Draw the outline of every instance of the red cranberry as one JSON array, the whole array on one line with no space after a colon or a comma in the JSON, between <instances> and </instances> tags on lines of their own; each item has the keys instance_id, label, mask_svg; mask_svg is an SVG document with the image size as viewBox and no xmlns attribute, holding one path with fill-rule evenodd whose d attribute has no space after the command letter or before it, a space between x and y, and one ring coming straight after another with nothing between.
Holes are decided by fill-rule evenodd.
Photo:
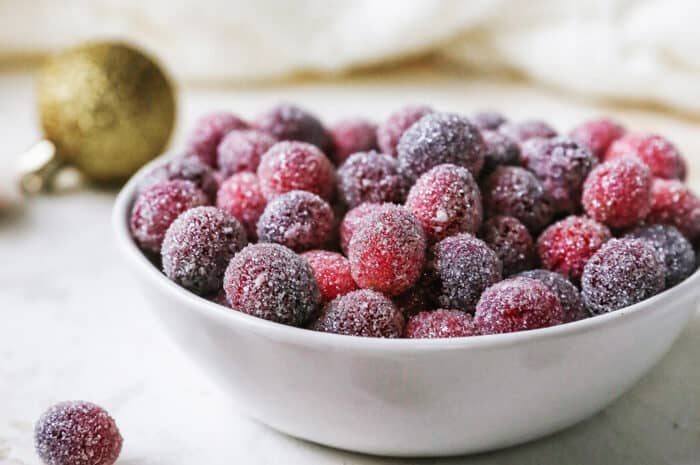
<instances>
[{"instance_id":1,"label":"red cranberry","mask_svg":"<svg viewBox=\"0 0 700 465\"><path fill-rule=\"evenodd\" d=\"M339 166L353 154L360 152L366 152L378 149L377 138L377 125L363 118L352 118L339 121L333 126L330 131L333 147L333 154L332 158L335 164Z\"/></svg>"},{"instance_id":2,"label":"red cranberry","mask_svg":"<svg viewBox=\"0 0 700 465\"><path fill-rule=\"evenodd\" d=\"M598 222L603 223L613 228L624 228L634 226L642 221L650 211L652 178L649 168L632 157L624 157L606 162L593 169L583 185L582 204L587 214Z\"/></svg>"},{"instance_id":3,"label":"red cranberry","mask_svg":"<svg viewBox=\"0 0 700 465\"><path fill-rule=\"evenodd\" d=\"M613 142L606 152L605 159L610 160L625 156L632 156L636 157L649 167L653 176L660 178L685 180L687 170L686 163L682 155L671 142L659 135L653 134L628 134Z\"/></svg>"},{"instance_id":4,"label":"red cranberry","mask_svg":"<svg viewBox=\"0 0 700 465\"><path fill-rule=\"evenodd\" d=\"M650 211L646 221L650 223L667 224L674 226L690 241L695 241L700 235L700 198L685 185L679 181L673 180L654 179L652 186Z\"/></svg>"},{"instance_id":5,"label":"red cranberry","mask_svg":"<svg viewBox=\"0 0 700 465\"><path fill-rule=\"evenodd\" d=\"M588 148L598 160L602 160L610 145L625 134L625 129L619 124L608 119L595 119L583 123L575 127L570 133L571 138L580 144Z\"/></svg>"},{"instance_id":6,"label":"red cranberry","mask_svg":"<svg viewBox=\"0 0 700 465\"><path fill-rule=\"evenodd\" d=\"M483 334L497 334L536 329L557 325L563 323L563 312L559 299L551 290L539 281L527 278L511 278L500 282L488 288L482 295L477 305L474 319L477 329Z\"/></svg>"},{"instance_id":7,"label":"red cranberry","mask_svg":"<svg viewBox=\"0 0 700 465\"><path fill-rule=\"evenodd\" d=\"M226 112L218 112L206 115L202 117L197 121L193 130L190 134L187 143L187 153L196 155L205 163L211 167L216 169L217 155L217 148L225 135L234 130L241 129L245 129L249 127L247 123L233 114Z\"/></svg>"},{"instance_id":8,"label":"red cranberry","mask_svg":"<svg viewBox=\"0 0 700 465\"><path fill-rule=\"evenodd\" d=\"M517 142L522 143L528 140L536 138L552 138L557 136L557 131L547 123L540 120L525 120L518 122L506 122L499 126L499 131Z\"/></svg>"},{"instance_id":9,"label":"red cranberry","mask_svg":"<svg viewBox=\"0 0 700 465\"><path fill-rule=\"evenodd\" d=\"M339 169L337 173L339 197L350 209L365 202L374 203L403 203L408 186L404 177L399 173L397 160L388 155L372 152L360 152L352 155Z\"/></svg>"},{"instance_id":10,"label":"red cranberry","mask_svg":"<svg viewBox=\"0 0 700 465\"><path fill-rule=\"evenodd\" d=\"M533 239L526 227L514 217L504 216L495 216L485 222L480 231L480 237L496 254L502 263L503 275L508 276L532 268L535 261L535 248Z\"/></svg>"},{"instance_id":11,"label":"red cranberry","mask_svg":"<svg viewBox=\"0 0 700 465\"><path fill-rule=\"evenodd\" d=\"M586 318L590 315L586 309L579 291L575 285L565 277L558 273L541 269L537 269L520 273L516 277L535 279L543 284L558 297L563 311L563 323L581 320Z\"/></svg>"},{"instance_id":12,"label":"red cranberry","mask_svg":"<svg viewBox=\"0 0 700 465\"><path fill-rule=\"evenodd\" d=\"M352 277L349 260L340 254L335 252L320 250L313 250L301 254L308 261L314 272L315 277L320 289L322 303L326 303L340 296L359 289Z\"/></svg>"},{"instance_id":13,"label":"red cranberry","mask_svg":"<svg viewBox=\"0 0 700 465\"><path fill-rule=\"evenodd\" d=\"M347 212L340 223L339 232L341 250L347 255L350 242L354 233L362 222L364 217L384 206L382 204L364 203Z\"/></svg>"},{"instance_id":14,"label":"red cranberry","mask_svg":"<svg viewBox=\"0 0 700 465\"><path fill-rule=\"evenodd\" d=\"M35 448L41 460L48 465L111 465L115 463L121 451L123 440L115 422L104 409L94 404L83 401L69 401L56 404L43 413L35 425Z\"/></svg>"},{"instance_id":15,"label":"red cranberry","mask_svg":"<svg viewBox=\"0 0 700 465\"><path fill-rule=\"evenodd\" d=\"M323 332L347 335L368 337L397 338L401 337L405 322L403 316L390 299L378 292L364 289L351 292L335 299L325 306L320 316L312 326L314 330Z\"/></svg>"},{"instance_id":16,"label":"red cranberry","mask_svg":"<svg viewBox=\"0 0 700 465\"><path fill-rule=\"evenodd\" d=\"M377 132L377 142L382 152L390 155L396 158L397 154L396 148L401 137L406 130L425 115L434 112L430 107L423 105L410 105L402 108L391 114L384 124L378 127Z\"/></svg>"},{"instance_id":17,"label":"red cranberry","mask_svg":"<svg viewBox=\"0 0 700 465\"><path fill-rule=\"evenodd\" d=\"M230 177L222 183L217 195L216 203L217 207L227 212L237 219L244 226L247 235L250 240L257 240L257 223L267 204L266 200L262 193L262 190L258 178L255 174L247 172L241 172Z\"/></svg>"},{"instance_id":18,"label":"red cranberry","mask_svg":"<svg viewBox=\"0 0 700 465\"><path fill-rule=\"evenodd\" d=\"M276 106L261 115L254 121L253 125L258 129L268 133L276 139L280 141L296 141L305 142L313 145L324 151L330 148L330 139L328 134L322 123L314 116L305 110L294 105L282 103Z\"/></svg>"},{"instance_id":19,"label":"red cranberry","mask_svg":"<svg viewBox=\"0 0 700 465\"><path fill-rule=\"evenodd\" d=\"M251 129L249 130L240 130L232 131L224 137L218 146L217 153L218 166L221 173L226 177L241 172L251 172L255 173L262 157L277 141L274 137L264 132Z\"/></svg>"},{"instance_id":20,"label":"red cranberry","mask_svg":"<svg viewBox=\"0 0 700 465\"><path fill-rule=\"evenodd\" d=\"M404 337L413 339L424 338L430 339L474 336L478 334L471 315L467 313L457 310L438 309L431 311L424 311L410 317L406 325L404 332Z\"/></svg>"}]
</instances>

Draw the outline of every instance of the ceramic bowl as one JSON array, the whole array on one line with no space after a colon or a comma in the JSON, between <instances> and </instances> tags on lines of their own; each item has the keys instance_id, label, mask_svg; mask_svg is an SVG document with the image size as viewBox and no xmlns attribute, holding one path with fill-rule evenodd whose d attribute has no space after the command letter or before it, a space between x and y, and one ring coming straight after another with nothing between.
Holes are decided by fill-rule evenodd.
<instances>
[{"instance_id":1,"label":"ceramic bowl","mask_svg":"<svg viewBox=\"0 0 700 465\"><path fill-rule=\"evenodd\" d=\"M164 161L156 161L137 174L120 192L113 213L113 225L122 255L137 277L154 310L173 339L195 362L225 390L242 411L270 426L289 435L333 447L365 453L394 456L441 456L480 452L518 444L556 432L597 413L634 385L668 350L697 307L700 279L697 272L683 283L648 300L618 311L561 326L516 333L441 340L392 340L333 335L281 325L236 312L192 294L167 279L138 249L129 234L128 217L137 185L147 169Z\"/></svg>"}]
</instances>

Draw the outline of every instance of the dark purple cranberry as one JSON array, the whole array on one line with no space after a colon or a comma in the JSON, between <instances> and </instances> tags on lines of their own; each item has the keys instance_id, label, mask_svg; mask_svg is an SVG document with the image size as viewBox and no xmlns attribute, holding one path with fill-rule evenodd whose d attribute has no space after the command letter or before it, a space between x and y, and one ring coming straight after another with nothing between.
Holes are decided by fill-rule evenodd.
<instances>
[{"instance_id":1,"label":"dark purple cranberry","mask_svg":"<svg viewBox=\"0 0 700 465\"><path fill-rule=\"evenodd\" d=\"M213 200L218 189L218 182L213 169L202 161L199 157L189 155L175 158L166 163L155 168L149 172L139 184L138 189L139 194L143 192L152 186L166 181L177 180L189 181L193 183Z\"/></svg>"},{"instance_id":2,"label":"dark purple cranberry","mask_svg":"<svg viewBox=\"0 0 700 465\"><path fill-rule=\"evenodd\" d=\"M516 218L507 216L496 216L483 223L479 236L496 254L502 262L504 276L509 276L533 267L536 256L534 242L532 237L526 227Z\"/></svg>"},{"instance_id":3,"label":"dark purple cranberry","mask_svg":"<svg viewBox=\"0 0 700 465\"><path fill-rule=\"evenodd\" d=\"M485 131L483 130L493 131L497 130L500 126L507 122L506 117L502 114L498 112L494 111L481 111L472 115L470 119L480 130Z\"/></svg>"},{"instance_id":4,"label":"dark purple cranberry","mask_svg":"<svg viewBox=\"0 0 700 465\"><path fill-rule=\"evenodd\" d=\"M577 321L586 318L590 315L586 309L578 288L565 277L558 273L541 269L537 269L523 272L516 276L520 277L534 279L541 282L553 292L559 299L564 313L563 323Z\"/></svg>"},{"instance_id":5,"label":"dark purple cranberry","mask_svg":"<svg viewBox=\"0 0 700 465\"><path fill-rule=\"evenodd\" d=\"M316 321L312 326L314 330L323 332L355 336L389 338L400 338L403 332L405 321L403 315L389 299L379 292L364 289L351 292L339 297L327 304Z\"/></svg>"},{"instance_id":6,"label":"dark purple cranberry","mask_svg":"<svg viewBox=\"0 0 700 465\"><path fill-rule=\"evenodd\" d=\"M551 138L557 136L557 131L547 123L540 120L525 120L518 122L506 122L499 127L499 131L517 142L522 143L530 139L537 138Z\"/></svg>"},{"instance_id":7,"label":"dark purple cranberry","mask_svg":"<svg viewBox=\"0 0 700 465\"><path fill-rule=\"evenodd\" d=\"M388 118L377 130L377 142L382 152L390 155L396 158L397 154L396 148L401 137L406 130L425 115L434 112L430 107L423 105L408 105L392 113Z\"/></svg>"},{"instance_id":8,"label":"dark purple cranberry","mask_svg":"<svg viewBox=\"0 0 700 465\"><path fill-rule=\"evenodd\" d=\"M341 201L349 208L353 208L363 203L403 203L408 188L406 180L398 171L398 165L397 160L388 155L375 152L361 152L351 155L337 171L338 191Z\"/></svg>"},{"instance_id":9,"label":"dark purple cranberry","mask_svg":"<svg viewBox=\"0 0 700 465\"><path fill-rule=\"evenodd\" d=\"M516 166L520 164L520 155L521 151L518 143L509 137L497 131L483 130L481 132L486 148L484 160L484 167L482 171L482 175L491 173L498 166L505 165Z\"/></svg>"},{"instance_id":10,"label":"dark purple cranberry","mask_svg":"<svg viewBox=\"0 0 700 465\"><path fill-rule=\"evenodd\" d=\"M303 109L294 105L284 103L276 106L257 117L253 124L258 129L268 133L276 139L280 141L298 141L312 144L324 151L330 149L330 138L325 128L319 119L310 113Z\"/></svg>"},{"instance_id":11,"label":"dark purple cranberry","mask_svg":"<svg viewBox=\"0 0 700 465\"><path fill-rule=\"evenodd\" d=\"M277 141L273 136L261 131L251 129L249 130L238 130L232 131L223 138L217 149L217 157L219 170L225 178L240 172L250 172L255 173L262 157Z\"/></svg>"}]
</instances>

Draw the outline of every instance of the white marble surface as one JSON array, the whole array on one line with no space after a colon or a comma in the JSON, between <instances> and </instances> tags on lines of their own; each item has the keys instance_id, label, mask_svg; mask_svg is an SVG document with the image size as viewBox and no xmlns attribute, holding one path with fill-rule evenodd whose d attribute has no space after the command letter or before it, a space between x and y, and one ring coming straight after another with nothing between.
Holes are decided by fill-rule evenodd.
<instances>
[{"instance_id":1,"label":"white marble surface","mask_svg":"<svg viewBox=\"0 0 700 465\"><path fill-rule=\"evenodd\" d=\"M0 213L0 464L39 464L32 447L32 424L44 408L61 399L88 399L105 406L117 420L125 439L120 465L231 464L412 464L427 463L480 464L698 464L700 460L700 315L696 315L669 354L637 386L602 413L557 435L526 445L479 456L418 460L377 458L336 451L286 437L238 413L212 384L165 337L137 290L134 280L119 258L108 223L114 192L86 191L32 199L17 213ZM307 83L283 86L268 85L252 89L182 90L180 112L184 124L208 109L229 108L247 116L280 99L298 100L331 121L341 115L368 114L380 118L402 102L428 102L439 108L469 111L483 107L499 107L516 117L544 115L562 130L581 118L604 112L616 114L626 124L643 129L655 128L673 138L688 155L700 157L700 138L694 123L650 112L603 108L517 84L470 82L454 77L441 78L421 71L409 77L353 79L342 83ZM36 138L30 77L23 74L0 74L0 166L6 174L8 162Z\"/></svg>"}]
</instances>

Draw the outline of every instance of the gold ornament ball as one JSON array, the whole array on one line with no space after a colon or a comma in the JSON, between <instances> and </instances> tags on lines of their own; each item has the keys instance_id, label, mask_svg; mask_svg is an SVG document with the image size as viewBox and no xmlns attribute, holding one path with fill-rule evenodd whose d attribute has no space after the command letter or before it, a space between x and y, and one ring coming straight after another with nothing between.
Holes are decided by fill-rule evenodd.
<instances>
[{"instance_id":1,"label":"gold ornament ball","mask_svg":"<svg viewBox=\"0 0 700 465\"><path fill-rule=\"evenodd\" d=\"M108 183L125 180L147 162L162 153L167 144L175 123L175 96L167 77L155 62L140 51L126 44L111 42L95 42L62 52L50 58L39 74L37 88L40 122L46 138L55 144L57 157L77 167L94 182Z\"/></svg>"}]
</instances>

